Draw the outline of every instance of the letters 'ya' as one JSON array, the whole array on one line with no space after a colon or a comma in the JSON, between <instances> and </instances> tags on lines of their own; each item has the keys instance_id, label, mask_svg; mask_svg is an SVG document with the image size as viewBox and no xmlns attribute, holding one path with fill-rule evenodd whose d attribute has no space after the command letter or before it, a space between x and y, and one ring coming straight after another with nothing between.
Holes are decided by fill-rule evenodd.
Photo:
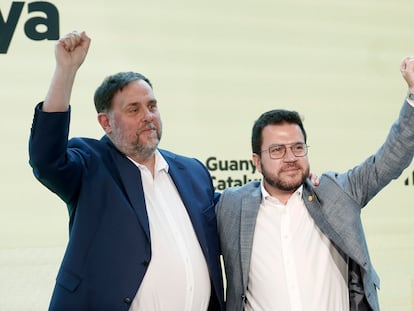
<instances>
[{"instance_id":1,"label":"letters 'ya'","mask_svg":"<svg viewBox=\"0 0 414 311\"><path fill-rule=\"evenodd\" d=\"M24 31L27 37L33 40L39 41L40 40L59 40L59 13L55 5L47 2L39 1L28 3L28 13L31 14L37 12L42 12L42 16L37 16L31 17L24 23ZM0 54L6 54L8 50L22 12L25 2L21 2L13 1L8 15L3 15L0 9Z\"/></svg>"}]
</instances>

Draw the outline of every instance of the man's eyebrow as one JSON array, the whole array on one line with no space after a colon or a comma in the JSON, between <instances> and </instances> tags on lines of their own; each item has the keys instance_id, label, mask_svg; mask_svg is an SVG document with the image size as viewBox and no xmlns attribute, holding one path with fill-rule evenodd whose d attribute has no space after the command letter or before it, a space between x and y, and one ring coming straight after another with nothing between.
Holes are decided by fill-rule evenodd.
<instances>
[{"instance_id":1,"label":"man's eyebrow","mask_svg":"<svg viewBox=\"0 0 414 311\"><path fill-rule=\"evenodd\" d=\"M134 106L138 106L143 105L143 104L144 103L137 101L133 101L135 102L130 102L125 106L129 107ZM146 103L144 105L152 104L157 104L157 100L156 99L152 99L150 100Z\"/></svg>"},{"instance_id":2,"label":"man's eyebrow","mask_svg":"<svg viewBox=\"0 0 414 311\"><path fill-rule=\"evenodd\" d=\"M126 106L128 107L133 106L137 106L141 104L140 102L129 102L129 104L128 102Z\"/></svg>"}]
</instances>

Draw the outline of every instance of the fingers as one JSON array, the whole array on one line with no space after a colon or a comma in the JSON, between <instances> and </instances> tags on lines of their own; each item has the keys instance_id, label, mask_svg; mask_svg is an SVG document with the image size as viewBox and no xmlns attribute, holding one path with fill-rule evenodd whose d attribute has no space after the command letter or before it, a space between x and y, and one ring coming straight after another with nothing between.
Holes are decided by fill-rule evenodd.
<instances>
[{"instance_id":1,"label":"fingers","mask_svg":"<svg viewBox=\"0 0 414 311\"><path fill-rule=\"evenodd\" d=\"M410 68L412 69L414 65L414 56L406 56L402 61L400 67L400 71L403 72L404 72L410 69Z\"/></svg>"},{"instance_id":2,"label":"fingers","mask_svg":"<svg viewBox=\"0 0 414 311\"><path fill-rule=\"evenodd\" d=\"M310 173L309 176L309 180L310 178L311 182L314 186L318 186L320 184L320 180L319 176L313 173Z\"/></svg>"},{"instance_id":3,"label":"fingers","mask_svg":"<svg viewBox=\"0 0 414 311\"><path fill-rule=\"evenodd\" d=\"M414 92L414 56L406 56L402 61L400 66L400 70L403 77L406 81L410 92Z\"/></svg>"},{"instance_id":4,"label":"fingers","mask_svg":"<svg viewBox=\"0 0 414 311\"><path fill-rule=\"evenodd\" d=\"M66 51L70 52L74 50L76 46L80 43L81 39L81 36L79 32L75 31L72 32L67 34L61 38L59 40L59 44L61 44L64 48Z\"/></svg>"},{"instance_id":5,"label":"fingers","mask_svg":"<svg viewBox=\"0 0 414 311\"><path fill-rule=\"evenodd\" d=\"M72 32L67 34L60 39L59 38L58 44L62 46L67 52L71 52L75 50L77 47L81 46L87 49L89 48L90 43L90 39L86 34L85 32L72 31Z\"/></svg>"},{"instance_id":6,"label":"fingers","mask_svg":"<svg viewBox=\"0 0 414 311\"><path fill-rule=\"evenodd\" d=\"M85 32L73 31L60 38L55 46L55 53L56 63L62 68L70 69L70 70L79 68L85 59L90 45L91 39L87 36Z\"/></svg>"}]
</instances>

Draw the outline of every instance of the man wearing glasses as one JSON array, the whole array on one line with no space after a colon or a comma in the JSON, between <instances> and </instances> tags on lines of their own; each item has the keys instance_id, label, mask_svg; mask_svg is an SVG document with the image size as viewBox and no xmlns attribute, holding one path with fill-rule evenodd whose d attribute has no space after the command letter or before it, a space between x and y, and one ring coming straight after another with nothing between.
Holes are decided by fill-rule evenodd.
<instances>
[{"instance_id":1,"label":"man wearing glasses","mask_svg":"<svg viewBox=\"0 0 414 311\"><path fill-rule=\"evenodd\" d=\"M297 112L282 110L272 110L261 115L254 125L252 131L252 142L253 160L257 169L263 176L262 181L253 181L241 187L225 189L216 207L218 224L227 282L227 311L267 311L272 310L295 311L364 311L368 310L379 311L379 305L376 290L379 286L379 279L370 261L360 216L361 209L383 188L393 179L397 178L411 162L414 152L414 57L407 57L402 61L401 72L408 85L409 94L402 107L399 118L394 124L385 142L380 149L361 164L341 174L331 172L321 175L319 186L314 186L308 181L309 171L307 136L300 117Z\"/></svg>"}]
</instances>

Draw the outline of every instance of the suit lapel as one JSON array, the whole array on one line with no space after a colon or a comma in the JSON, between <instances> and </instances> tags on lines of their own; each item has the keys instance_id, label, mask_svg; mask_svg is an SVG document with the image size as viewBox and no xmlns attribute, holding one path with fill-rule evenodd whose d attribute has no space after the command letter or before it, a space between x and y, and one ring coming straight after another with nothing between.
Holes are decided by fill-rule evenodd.
<instances>
[{"instance_id":1,"label":"suit lapel","mask_svg":"<svg viewBox=\"0 0 414 311\"><path fill-rule=\"evenodd\" d=\"M243 288L247 288L247 283L250 265L251 255L252 251L253 239L255 228L257 216L261 201L261 194L260 183L257 183L255 188L251 191L245 193L242 198L241 207L240 234L240 253L243 283Z\"/></svg>"},{"instance_id":2,"label":"suit lapel","mask_svg":"<svg viewBox=\"0 0 414 311\"><path fill-rule=\"evenodd\" d=\"M179 193L183 203L186 209L193 226L195 232L203 252L207 258L208 251L207 248L207 240L204 228L202 217L202 210L203 206L200 207L196 206L199 201L194 195L195 191L193 182L195 181L188 178L189 174L185 174L186 166L182 163L178 161L175 156L160 150L161 153L166 160L169 166L169 173Z\"/></svg>"},{"instance_id":3,"label":"suit lapel","mask_svg":"<svg viewBox=\"0 0 414 311\"><path fill-rule=\"evenodd\" d=\"M136 216L144 231L149 242L150 240L150 235L149 224L145 201L144 193L142 185L142 181L140 172L137 166L125 156L119 152L106 136L101 140L109 145L112 161L107 161L107 167L114 167L114 169L110 170L114 179L126 195L134 211Z\"/></svg>"},{"instance_id":4,"label":"suit lapel","mask_svg":"<svg viewBox=\"0 0 414 311\"><path fill-rule=\"evenodd\" d=\"M329 183L329 179L325 178L321 178L319 187L313 187L308 180L305 184L303 194L303 198L306 208L318 227L333 243L340 250L346 254L351 256L361 266L368 261L367 255L362 248L360 243L363 238L362 226L355 226L355 217L359 218L359 214L353 214L352 209L352 201L343 201L349 197L342 195L342 190L336 191L337 186L333 183ZM329 196L325 195L329 192ZM323 196L323 201L320 200Z\"/></svg>"},{"instance_id":5,"label":"suit lapel","mask_svg":"<svg viewBox=\"0 0 414 311\"><path fill-rule=\"evenodd\" d=\"M330 223L327 220L322 208L322 203L321 205L320 199L318 195L314 190L314 188L310 184L308 179L304 185L303 195L303 199L306 207L309 213L318 227L330 240L334 242L334 244L342 249L344 248L343 241L342 239L332 227Z\"/></svg>"}]
</instances>

